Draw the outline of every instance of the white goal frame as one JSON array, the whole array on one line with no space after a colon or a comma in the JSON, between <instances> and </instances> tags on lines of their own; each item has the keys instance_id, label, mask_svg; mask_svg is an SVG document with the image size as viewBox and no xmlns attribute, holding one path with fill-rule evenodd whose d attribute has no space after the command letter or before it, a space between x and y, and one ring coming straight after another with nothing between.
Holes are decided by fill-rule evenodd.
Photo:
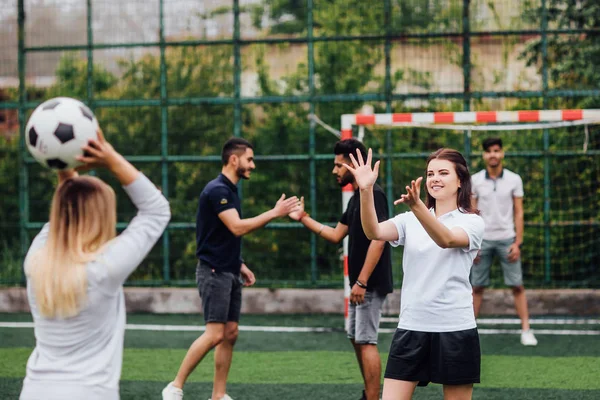
<instances>
[{"instance_id":1,"label":"white goal frame","mask_svg":"<svg viewBox=\"0 0 600 400\"><path fill-rule=\"evenodd\" d=\"M397 127L420 127L432 129L458 130L471 131L498 131L554 128L568 126L585 125L585 141L583 150L586 151L589 138L587 125L600 123L600 109L567 109L563 110L535 110L501 111L457 112L392 113L378 114L345 114L341 116L341 131L336 131L323 123L314 114L308 117L342 139L353 138L353 126L363 127L371 125ZM348 327L348 314L350 291L348 269L348 236L343 239L344 291L344 314L346 330ZM342 188L342 206L344 213L353 194L353 186L349 184ZM362 142L363 130L358 137Z\"/></svg>"}]
</instances>

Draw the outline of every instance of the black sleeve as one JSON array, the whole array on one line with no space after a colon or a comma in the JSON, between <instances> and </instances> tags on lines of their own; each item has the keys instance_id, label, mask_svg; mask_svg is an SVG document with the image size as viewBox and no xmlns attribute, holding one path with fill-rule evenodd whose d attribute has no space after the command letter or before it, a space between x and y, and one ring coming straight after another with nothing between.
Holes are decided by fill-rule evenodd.
<instances>
[{"instance_id":1,"label":"black sleeve","mask_svg":"<svg viewBox=\"0 0 600 400\"><path fill-rule=\"evenodd\" d=\"M354 199L354 195L349 201L345 211L344 212L339 221L342 224L347 226L349 225L348 218L348 210L351 209L351 206Z\"/></svg>"},{"instance_id":2,"label":"black sleeve","mask_svg":"<svg viewBox=\"0 0 600 400\"><path fill-rule=\"evenodd\" d=\"M235 207L233 193L225 187L219 186L213 188L210 192L208 196L211 206L215 211L217 215L224 211Z\"/></svg>"}]
</instances>

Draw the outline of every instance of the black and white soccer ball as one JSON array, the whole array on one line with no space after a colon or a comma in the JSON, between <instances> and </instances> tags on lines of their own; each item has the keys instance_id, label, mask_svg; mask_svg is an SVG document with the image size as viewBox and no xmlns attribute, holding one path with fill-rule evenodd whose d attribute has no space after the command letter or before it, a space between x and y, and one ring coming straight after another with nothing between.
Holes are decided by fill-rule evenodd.
<instances>
[{"instance_id":1,"label":"black and white soccer ball","mask_svg":"<svg viewBox=\"0 0 600 400\"><path fill-rule=\"evenodd\" d=\"M97 139L98 121L92 112L85 104L78 100L66 97L58 97L46 101L37 107L32 114L26 126L25 135L25 140L28 148L33 157L42 165L48 168L57 169L73 168L82 164L74 158L83 154L82 148L90 139Z\"/></svg>"}]
</instances>

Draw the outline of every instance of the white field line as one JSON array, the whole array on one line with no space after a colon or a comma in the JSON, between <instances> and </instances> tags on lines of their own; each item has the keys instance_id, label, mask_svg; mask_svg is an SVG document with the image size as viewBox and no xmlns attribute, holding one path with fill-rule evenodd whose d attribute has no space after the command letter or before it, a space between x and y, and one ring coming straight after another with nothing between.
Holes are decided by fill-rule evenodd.
<instances>
[{"instance_id":1,"label":"white field line","mask_svg":"<svg viewBox=\"0 0 600 400\"><path fill-rule=\"evenodd\" d=\"M529 321L531 325L596 325L600 324L600 319L582 319L566 318L548 319L534 318ZM513 324L520 325L521 323L520 319L516 318L480 318L476 320L478 324L487 325L508 325ZM379 321L387 323L398 323L398 318L392 317L382 317Z\"/></svg>"},{"instance_id":2,"label":"white field line","mask_svg":"<svg viewBox=\"0 0 600 400\"><path fill-rule=\"evenodd\" d=\"M563 330L535 329L534 332L537 335L600 335L600 330ZM478 328L478 333L484 335L516 334L520 334L522 330L518 329L482 329ZM380 328L378 333L394 333L396 329L384 328Z\"/></svg>"},{"instance_id":3,"label":"white field line","mask_svg":"<svg viewBox=\"0 0 600 400\"><path fill-rule=\"evenodd\" d=\"M286 333L319 332L332 332L337 329L322 327L293 327L271 326L250 326L240 325L238 330L243 331L265 332ZM186 331L200 332L205 330L204 326L181 325L166 325L144 324L126 324L126 330L159 331L175 331L179 332ZM535 333L545 335L600 335L600 330L555 330L545 329L537 330L536 328ZM518 329L479 329L479 334L518 334L522 331ZM31 322L0 322L0 328L33 328L34 324ZM379 333L394 333L396 328L380 328Z\"/></svg>"},{"instance_id":4,"label":"white field line","mask_svg":"<svg viewBox=\"0 0 600 400\"><path fill-rule=\"evenodd\" d=\"M296 332L333 332L335 329L324 327L293 327L271 326L251 326L239 325L239 331L272 332ZM126 330L151 331L176 331L180 332L185 331L193 331L198 332L206 330L204 326L182 325L169 325L147 324L126 324ZM34 328L34 324L31 322L0 322L0 328Z\"/></svg>"},{"instance_id":5,"label":"white field line","mask_svg":"<svg viewBox=\"0 0 600 400\"><path fill-rule=\"evenodd\" d=\"M540 329L535 329L534 331L536 335L600 335L600 330L562 330ZM478 329L478 334L490 334L492 335L497 334L518 334L522 333L520 329Z\"/></svg>"}]
</instances>

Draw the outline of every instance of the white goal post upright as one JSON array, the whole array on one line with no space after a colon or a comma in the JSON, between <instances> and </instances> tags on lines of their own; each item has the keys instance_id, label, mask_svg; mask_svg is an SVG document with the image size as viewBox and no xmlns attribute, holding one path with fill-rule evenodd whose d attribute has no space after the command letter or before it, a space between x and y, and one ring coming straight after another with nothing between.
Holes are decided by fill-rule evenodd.
<instances>
[{"instance_id":1,"label":"white goal post upright","mask_svg":"<svg viewBox=\"0 0 600 400\"><path fill-rule=\"evenodd\" d=\"M526 129L562 126L569 126L563 124L585 124L600 123L600 109L570 109L566 110L538 110L504 111L456 112L395 113L375 114L345 114L341 116L341 125L340 138L345 139L352 138L352 132L353 126L377 125L383 126L412 127L416 126L420 127L465 130L509 130ZM350 291L348 269L348 237L343 241L345 325L348 329L348 314ZM344 213L353 194L352 185L346 185L342 190L342 205ZM489 125L483 126L478 124L505 124L503 125ZM511 123L516 125L506 126Z\"/></svg>"}]
</instances>

